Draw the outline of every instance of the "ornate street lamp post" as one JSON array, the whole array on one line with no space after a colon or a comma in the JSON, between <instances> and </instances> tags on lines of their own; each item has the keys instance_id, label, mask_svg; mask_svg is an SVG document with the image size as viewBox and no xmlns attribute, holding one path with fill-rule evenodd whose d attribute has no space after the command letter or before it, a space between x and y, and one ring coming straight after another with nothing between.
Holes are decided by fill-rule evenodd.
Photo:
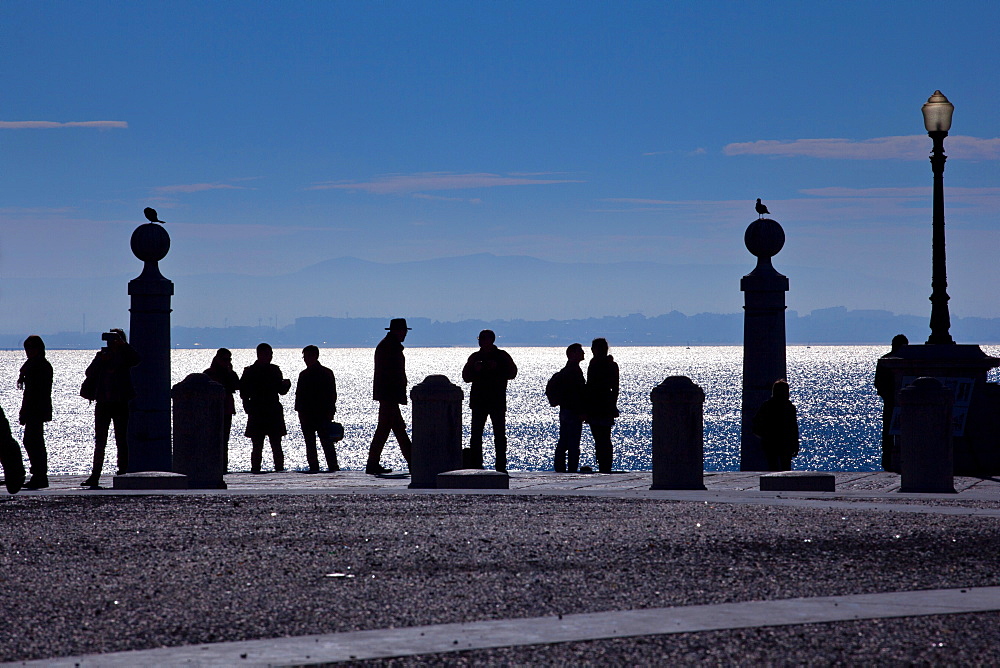
<instances>
[{"instance_id":1,"label":"ornate street lamp post","mask_svg":"<svg viewBox=\"0 0 1000 668\"><path fill-rule=\"evenodd\" d=\"M930 321L931 334L926 344L955 344L950 334L950 318L948 306L944 209L943 176L946 159L944 152L943 143L951 126L954 107L938 89L922 107L925 127L933 142L933 148L930 160L934 177L933 198L932 277L932 292L930 299L932 305Z\"/></svg>"}]
</instances>

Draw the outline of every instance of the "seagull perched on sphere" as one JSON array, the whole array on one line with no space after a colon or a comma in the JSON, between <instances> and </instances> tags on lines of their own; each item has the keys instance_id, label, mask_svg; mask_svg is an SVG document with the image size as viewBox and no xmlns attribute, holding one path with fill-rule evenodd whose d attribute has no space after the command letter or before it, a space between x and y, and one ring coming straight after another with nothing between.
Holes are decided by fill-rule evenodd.
<instances>
[{"instance_id":1,"label":"seagull perched on sphere","mask_svg":"<svg viewBox=\"0 0 1000 668\"><path fill-rule=\"evenodd\" d=\"M759 214L759 218L766 214L770 214L766 206L762 203L760 198L756 198L755 211ZM154 214L155 217L155 211Z\"/></svg>"},{"instance_id":2,"label":"seagull perched on sphere","mask_svg":"<svg viewBox=\"0 0 1000 668\"><path fill-rule=\"evenodd\" d=\"M165 221L159 220L156 210L150 207L146 207L143 212L148 221L158 223L165 224Z\"/></svg>"}]
</instances>

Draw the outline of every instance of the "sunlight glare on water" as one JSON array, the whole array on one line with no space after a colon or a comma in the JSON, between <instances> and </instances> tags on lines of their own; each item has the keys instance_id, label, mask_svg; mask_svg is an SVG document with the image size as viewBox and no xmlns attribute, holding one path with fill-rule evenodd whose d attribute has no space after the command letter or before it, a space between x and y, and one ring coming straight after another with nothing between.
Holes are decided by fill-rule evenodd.
<instances>
[{"instance_id":1,"label":"sunlight glare on water","mask_svg":"<svg viewBox=\"0 0 1000 668\"><path fill-rule=\"evenodd\" d=\"M880 346L790 346L787 353L788 378L799 414L801 450L793 465L798 470L878 470L881 403L871 386L876 359L888 349ZM669 375L687 375L704 390L705 470L738 470L742 369L742 346L686 347L613 347L612 352L621 369L620 417L613 430L614 468L628 470L650 469L651 389ZM543 392L547 379L566 362L563 347L508 348L520 371L508 388L508 462L511 469L550 470L558 431L557 409L549 406ZM45 425L51 474L88 474L93 452L93 406L78 395L84 372L96 351L51 350L46 354L54 368L54 421ZM377 417L377 405L371 398L373 349L322 349L320 361L336 373L339 394L337 420L345 425L345 440L337 446L342 468L363 469ZM472 348L406 348L410 386L433 374L443 374L465 391L463 418L465 446L469 435L468 385L461 381L461 370ZM24 358L23 351L0 351L0 400L18 440L23 435L16 419L21 397L14 383ZM288 435L284 440L287 467L297 469L306 468L304 448L294 405L294 388L283 400ZM214 350L174 350L172 358L172 383L206 369ZM243 436L246 420L238 399L228 459L232 470L249 470L249 440ZM275 349L274 361L294 383L303 367L300 349ZM406 468L392 437L383 454L383 464L397 469ZM593 441L585 427L580 464L594 466ZM234 350L234 365L238 373L255 359L253 350ZM488 466L493 465L492 435L488 424L484 447ZM114 471L114 445L109 444L105 473ZM988 354L1000 354L1000 347L982 346ZM270 468L269 448L265 447L264 468ZM410 426L410 406L404 406L403 415ZM992 371L989 379L996 382L998 371Z\"/></svg>"}]
</instances>

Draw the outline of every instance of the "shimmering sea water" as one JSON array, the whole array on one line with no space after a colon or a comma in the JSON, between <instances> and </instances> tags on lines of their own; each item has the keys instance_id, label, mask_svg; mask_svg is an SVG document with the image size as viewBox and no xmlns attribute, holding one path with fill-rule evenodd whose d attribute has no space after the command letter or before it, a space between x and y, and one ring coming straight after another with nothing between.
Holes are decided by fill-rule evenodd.
<instances>
[{"instance_id":1,"label":"shimmering sea water","mask_svg":"<svg viewBox=\"0 0 1000 668\"><path fill-rule=\"evenodd\" d=\"M879 470L881 403L871 384L877 358L888 349L880 346L795 346L787 348L788 378L799 414L802 447L793 467L812 470ZM705 391L705 469L711 471L738 470L742 352L740 345L709 347L612 347L612 352L621 369L621 415L613 430L615 468L631 470L651 469L651 389L669 375L687 375ZM564 348L508 348L519 368L519 376L510 383L508 397L508 464L511 469L550 470L558 431L557 409L550 407L544 396L545 382L565 361ZM86 369L96 351L50 351L46 354L54 368L54 421L45 426L51 474L88 474L93 450L93 406L77 395ZM341 466L352 469L363 468L377 416L377 404L371 400L373 349L323 349L320 360L336 374L339 395L337 420L345 425L346 439L337 445ZM444 374L468 393L468 386L461 381L461 369L473 348L410 348L405 349L410 386L431 374ZM14 384L24 357L21 351L0 351L0 401L12 424L15 438L22 438L16 419L21 397ZM288 468L306 468L304 447L293 405L294 389L283 401L289 435L283 440ZM172 383L208 367L214 350L173 350ZM246 419L237 399L238 412L234 419L229 458L231 470L248 470L250 443L243 435ZM294 383L303 367L300 349L277 349L273 360ZM397 469L405 467L391 436L382 463ZM585 427L581 464L594 466L593 442ZM237 372L255 360L253 350L233 350ZM113 440L104 472L114 472ZM489 425L485 447L488 466L492 461ZM469 409L464 405L465 444L468 440ZM264 468L270 468L270 450L265 446ZM1000 355L1000 347L982 347L990 354ZM406 405L403 416L410 425L410 411ZM993 371L990 380L1000 380Z\"/></svg>"}]
</instances>

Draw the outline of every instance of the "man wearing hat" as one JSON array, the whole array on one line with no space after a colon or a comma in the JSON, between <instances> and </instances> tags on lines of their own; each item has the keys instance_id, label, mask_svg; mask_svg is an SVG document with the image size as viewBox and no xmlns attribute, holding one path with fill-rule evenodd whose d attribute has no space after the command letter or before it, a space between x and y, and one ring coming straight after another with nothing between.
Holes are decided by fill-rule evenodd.
<instances>
[{"instance_id":1,"label":"man wearing hat","mask_svg":"<svg viewBox=\"0 0 1000 668\"><path fill-rule=\"evenodd\" d=\"M391 431L394 435L406 462L410 464L411 443L399 407L407 403L407 383L403 342L409 330L405 318L391 319L386 336L376 347L374 361L373 398L379 402L378 423L370 447L366 470L367 474L376 475L392 471L382 466L380 460L382 451Z\"/></svg>"}]
</instances>

